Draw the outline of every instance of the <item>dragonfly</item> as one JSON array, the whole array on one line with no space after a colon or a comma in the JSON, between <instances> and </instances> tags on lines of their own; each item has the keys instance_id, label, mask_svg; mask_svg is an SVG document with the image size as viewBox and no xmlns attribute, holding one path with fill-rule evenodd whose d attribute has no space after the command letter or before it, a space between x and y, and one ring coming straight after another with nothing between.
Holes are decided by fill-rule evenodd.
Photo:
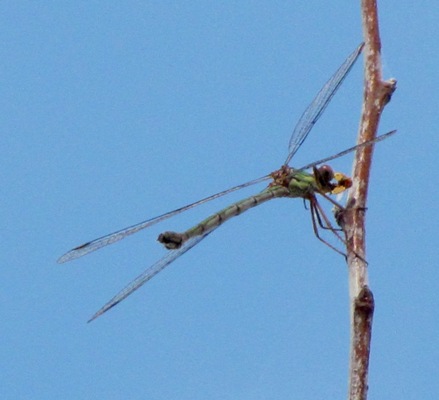
<instances>
[{"instance_id":1,"label":"dragonfly","mask_svg":"<svg viewBox=\"0 0 439 400\"><path fill-rule=\"evenodd\" d=\"M347 58L321 89L297 122L289 142L288 156L281 168L262 177L228 189L164 214L117 231L85 243L69 251L58 259L58 263L68 262L121 240L131 235L190 209L241 189L266 181L271 180L266 190L237 202L212 215L193 227L182 233L167 231L160 234L158 240L168 251L164 256L138 276L110 300L90 318L89 323L112 308L138 289L166 267L195 246L228 220L252 208L275 198L300 198L309 203L313 229L318 239L339 253L344 254L319 235L319 228L331 230L343 243L343 239L337 232L317 200L317 195L324 197L340 209L344 208L328 195L341 193L352 185L351 179L342 173L334 172L331 167L323 164L364 146L369 146L391 135L393 131L343 151L337 154L296 169L289 166L291 160L305 140L353 66L362 50L364 44L360 44Z\"/></svg>"}]
</instances>

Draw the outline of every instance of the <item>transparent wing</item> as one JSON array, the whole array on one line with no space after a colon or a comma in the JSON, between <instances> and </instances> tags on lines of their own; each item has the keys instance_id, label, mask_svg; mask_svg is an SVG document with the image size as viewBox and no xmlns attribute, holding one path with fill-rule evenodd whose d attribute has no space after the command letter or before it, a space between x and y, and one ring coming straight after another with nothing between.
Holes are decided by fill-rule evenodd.
<instances>
[{"instance_id":1,"label":"transparent wing","mask_svg":"<svg viewBox=\"0 0 439 400\"><path fill-rule=\"evenodd\" d=\"M357 150L364 147L369 146L376 143L386 139L391 136L397 132L396 130L392 130L373 139L364 142L349 148L336 154L314 162L304 166L297 170L306 170L318 165L325 163L343 156L349 153Z\"/></svg>"},{"instance_id":2,"label":"transparent wing","mask_svg":"<svg viewBox=\"0 0 439 400\"><path fill-rule=\"evenodd\" d=\"M147 269L140 275L131 282L92 316L88 322L92 321L119 303L135 291L174 261L200 242L213 231L216 227L200 236L194 237L188 240L177 250L169 250L167 254Z\"/></svg>"},{"instance_id":3,"label":"transparent wing","mask_svg":"<svg viewBox=\"0 0 439 400\"><path fill-rule=\"evenodd\" d=\"M320 117L357 59L363 48L364 44L362 43L357 48L344 62L334 74L326 83L318 93L312 102L303 113L295 127L289 142L289 154L284 164L287 165L307 137L312 128Z\"/></svg>"},{"instance_id":4,"label":"transparent wing","mask_svg":"<svg viewBox=\"0 0 439 400\"><path fill-rule=\"evenodd\" d=\"M56 261L59 263L63 263L83 256L89 253L116 242L126 237L160 222L180 213L212 200L216 199L230 193L266 180L270 179L270 175L268 175L240 185L239 185L200 200L162 215L139 223L117 231L85 243L67 252Z\"/></svg>"},{"instance_id":5,"label":"transparent wing","mask_svg":"<svg viewBox=\"0 0 439 400\"><path fill-rule=\"evenodd\" d=\"M362 49L363 45L362 43L345 61L342 65L320 91L315 98L302 115L293 132L289 146L289 155L285 163L288 164L292 157L303 142L333 96L354 63ZM261 182L270 178L268 174L267 176L234 187L162 215L139 223L85 243L71 250L59 258L56 262L63 263L81 257L89 253L116 242L126 237L180 213L212 200L248 186Z\"/></svg>"},{"instance_id":6,"label":"transparent wing","mask_svg":"<svg viewBox=\"0 0 439 400\"><path fill-rule=\"evenodd\" d=\"M207 236L220 226L219 224L203 234L203 235L194 237L188 240L177 250L169 250L167 254L146 270L131 282L92 316L88 322L92 321L119 303L143 285L166 267L203 240ZM383 140L397 132L394 130L378 137L347 149L335 155L306 166L300 169L307 169L315 165L323 163L342 156L348 153L363 147L368 146Z\"/></svg>"}]
</instances>

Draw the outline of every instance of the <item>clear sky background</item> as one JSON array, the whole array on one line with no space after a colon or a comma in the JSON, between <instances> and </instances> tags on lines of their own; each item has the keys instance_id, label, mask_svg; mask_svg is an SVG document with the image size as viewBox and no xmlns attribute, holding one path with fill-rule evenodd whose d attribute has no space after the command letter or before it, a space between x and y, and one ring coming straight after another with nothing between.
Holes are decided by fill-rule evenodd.
<instances>
[{"instance_id":1,"label":"clear sky background","mask_svg":"<svg viewBox=\"0 0 439 400\"><path fill-rule=\"evenodd\" d=\"M1 125L0 358L0 399L342 399L346 397L349 341L348 287L345 261L313 237L309 216L300 200L274 200L227 223L120 305L89 325L85 321L120 289L165 253L155 239L162 230L183 230L232 201L263 189L264 185L196 209L69 264L58 265L55 260L67 250L83 242L165 212L278 169L286 157L289 137L296 121L318 90L362 39L359 2L343 1L331 6L325 1L175 2L107 1L77 2L4 2L0 4ZM398 79L398 89L383 115L379 133L398 128L398 135L376 146L368 205L367 242L371 286L376 298L370 371L370 399L439 399L439 319L438 180L436 170L439 147L438 105L439 63L437 2L380 2L380 8L384 77ZM348 148L356 142L362 91L362 62L361 58L292 163L296 167ZM352 155L333 162L335 168L350 173Z\"/></svg>"}]
</instances>

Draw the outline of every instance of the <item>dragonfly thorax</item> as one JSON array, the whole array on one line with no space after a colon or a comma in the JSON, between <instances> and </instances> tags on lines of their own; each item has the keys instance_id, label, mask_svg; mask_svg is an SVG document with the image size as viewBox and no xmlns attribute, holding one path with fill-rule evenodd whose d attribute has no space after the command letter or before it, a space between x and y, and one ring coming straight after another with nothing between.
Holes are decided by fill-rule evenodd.
<instances>
[{"instance_id":1,"label":"dragonfly thorax","mask_svg":"<svg viewBox=\"0 0 439 400\"><path fill-rule=\"evenodd\" d=\"M268 187L282 186L288 189L289 193L289 197L297 198L298 197L308 199L313 196L314 196L315 192L330 192L334 186L331 182L333 178L333 171L329 166L325 166L318 168L314 168L313 174L302 170L297 170L285 165L271 174L273 181Z\"/></svg>"},{"instance_id":2,"label":"dragonfly thorax","mask_svg":"<svg viewBox=\"0 0 439 400\"><path fill-rule=\"evenodd\" d=\"M351 179L342 173L334 172L330 166L326 165L318 167L313 167L312 173L301 170L297 170L284 164L280 169L271 173L272 181L268 187L281 186L287 188L289 192L289 197L299 197L308 199L316 193L325 193L338 194L351 187L352 183Z\"/></svg>"}]
</instances>

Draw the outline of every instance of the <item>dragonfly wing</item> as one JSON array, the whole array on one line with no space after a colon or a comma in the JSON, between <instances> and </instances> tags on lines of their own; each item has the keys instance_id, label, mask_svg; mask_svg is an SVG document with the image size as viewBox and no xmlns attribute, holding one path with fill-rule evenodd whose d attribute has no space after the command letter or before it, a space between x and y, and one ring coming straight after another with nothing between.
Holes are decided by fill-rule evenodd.
<instances>
[{"instance_id":1,"label":"dragonfly wing","mask_svg":"<svg viewBox=\"0 0 439 400\"><path fill-rule=\"evenodd\" d=\"M69 251L62 256L56 261L59 263L64 263L83 256L89 253L116 242L126 237L155 224L173 216L174 215L185 210L186 209L175 210L168 213L123 229L85 243Z\"/></svg>"},{"instance_id":2,"label":"dragonfly wing","mask_svg":"<svg viewBox=\"0 0 439 400\"><path fill-rule=\"evenodd\" d=\"M312 128L320 117L357 59L363 48L364 44L362 43L357 48L344 62L334 74L326 83L318 93L312 102L303 113L295 127L289 142L289 154L284 164L287 165L307 137Z\"/></svg>"},{"instance_id":3,"label":"dragonfly wing","mask_svg":"<svg viewBox=\"0 0 439 400\"><path fill-rule=\"evenodd\" d=\"M164 256L131 282L92 316L88 322L92 321L119 303L135 291L152 278L170 264L193 247L200 242L215 229L213 229L200 236L194 237L185 242L179 250L171 250Z\"/></svg>"},{"instance_id":4,"label":"dragonfly wing","mask_svg":"<svg viewBox=\"0 0 439 400\"><path fill-rule=\"evenodd\" d=\"M85 243L67 252L56 261L59 263L64 263L83 256L89 253L116 242L126 237L169 218L175 215L193 208L197 206L243 188L262 182L266 180L270 179L270 175L268 175L245 183L215 194L190 204L154 218L141 222L137 224L117 231Z\"/></svg>"},{"instance_id":5,"label":"dragonfly wing","mask_svg":"<svg viewBox=\"0 0 439 400\"><path fill-rule=\"evenodd\" d=\"M374 144L386 139L396 133L398 131L394 130L376 137L372 139L351 147L334 155L325 158L314 162L304 166L297 170L306 170L313 167L327 162L343 156L349 153Z\"/></svg>"}]
</instances>

